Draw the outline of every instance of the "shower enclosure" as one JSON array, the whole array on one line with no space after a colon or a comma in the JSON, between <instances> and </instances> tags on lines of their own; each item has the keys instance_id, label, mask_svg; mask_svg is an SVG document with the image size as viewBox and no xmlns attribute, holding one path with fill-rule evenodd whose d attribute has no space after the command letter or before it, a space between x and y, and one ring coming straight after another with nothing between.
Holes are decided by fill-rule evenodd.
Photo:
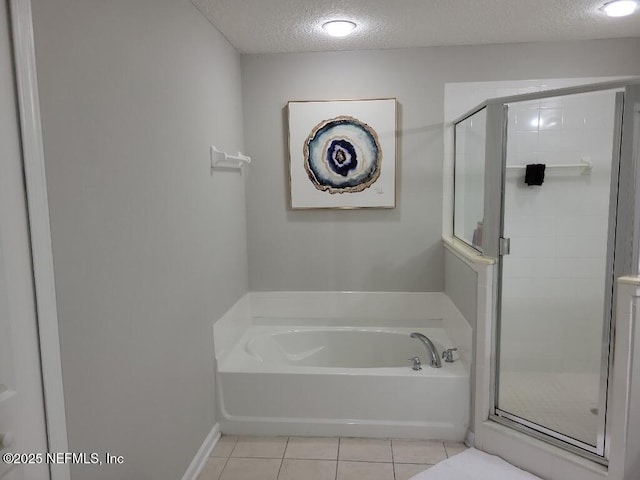
<instances>
[{"instance_id":1,"label":"shower enclosure","mask_svg":"<svg viewBox=\"0 0 640 480\"><path fill-rule=\"evenodd\" d=\"M489 100L455 122L454 236L485 256L497 259L497 276L493 314L490 420L501 424L606 465L609 454L607 412L612 356L612 338L615 331L615 278L638 274L637 225L634 220L638 164L640 112L640 87L637 82L590 85Z\"/></svg>"}]
</instances>

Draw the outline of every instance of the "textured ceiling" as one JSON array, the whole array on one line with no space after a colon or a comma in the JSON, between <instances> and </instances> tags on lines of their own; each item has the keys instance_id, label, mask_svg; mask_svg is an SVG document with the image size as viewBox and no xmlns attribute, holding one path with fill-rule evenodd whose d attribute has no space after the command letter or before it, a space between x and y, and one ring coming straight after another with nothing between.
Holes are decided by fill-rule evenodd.
<instances>
[{"instance_id":1,"label":"textured ceiling","mask_svg":"<svg viewBox=\"0 0 640 480\"><path fill-rule=\"evenodd\" d=\"M605 0L329 0L191 0L209 20L242 53L268 53L393 48L444 45L458 45L608 38L640 36L640 11L626 18L608 18L598 9ZM353 35L345 38L329 38L320 28L321 23L337 18L354 20L359 26Z\"/></svg>"}]
</instances>

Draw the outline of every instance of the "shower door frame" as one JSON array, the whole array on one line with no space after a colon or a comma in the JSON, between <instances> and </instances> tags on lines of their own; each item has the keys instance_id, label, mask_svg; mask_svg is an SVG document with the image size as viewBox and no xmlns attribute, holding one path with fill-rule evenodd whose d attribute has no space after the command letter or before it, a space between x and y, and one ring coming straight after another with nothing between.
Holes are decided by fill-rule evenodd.
<instances>
[{"instance_id":1,"label":"shower door frame","mask_svg":"<svg viewBox=\"0 0 640 480\"><path fill-rule=\"evenodd\" d=\"M491 405L492 409L489 416L492 420L577 454L604 465L608 464L608 447L610 435L607 428L608 381L611 369L613 308L614 282L613 256L615 252L615 232L618 213L618 183L620 171L620 153L624 99L624 93L617 88L605 88L589 91L584 93L593 93L611 91L616 91L610 185L606 266L604 311L599 389L597 436L596 446L589 444L515 414L502 410L498 406L500 355L500 328L502 320L502 301L503 257L509 253L498 250L498 266L496 316L494 327L494 365L492 369ZM508 107L505 101L501 122L503 130L502 141L502 150L500 216L500 238L505 238L504 221L506 206L505 194L506 190L507 143L508 139L507 123ZM540 94L539 99L562 97L582 93L577 91L558 95L556 91L547 91Z\"/></svg>"},{"instance_id":2,"label":"shower door frame","mask_svg":"<svg viewBox=\"0 0 640 480\"><path fill-rule=\"evenodd\" d=\"M476 401L480 400L481 421L499 424L580 456L604 466L608 465L610 430L611 422L607 421L606 412L599 412L604 417L600 423L603 431L599 433L598 445L594 448L581 442L567 441L572 439L551 430L544 432L535 424L528 425L509 415L500 414L496 407L498 355L499 351L499 308L501 300L501 263L500 242L503 232L504 195L506 163L507 104L554 97L611 90L630 90L636 102L640 99L640 79L625 80L599 83L487 100L452 123L455 124L483 108L487 108L487 126L485 166L485 235L484 256L495 259L497 264L494 270L493 290L486 338L489 342L488 376L489 384L484 399L476 397ZM638 268L630 259L637 259L638 246L637 237L632 235L639 227L631 221L612 225L617 234L613 239L611 220L640 210L638 185L640 185L640 159L632 159L623 166L620 162L621 155L626 157L632 154L629 140L623 144L623 135L633 138L632 124L623 129L622 114L631 115L630 109L624 109L623 94L619 91L616 95L616 106L612 171L612 186L617 173L629 179L628 185L615 188L616 193L627 200L633 199L631 206L617 210L617 202L610 201L610 207L618 216L610 214L608 251L612 251L615 240L617 250L622 249L620 257L628 258L630 262L621 262L617 257L615 262L607 255L607 271L612 273L606 284L607 291L614 291L615 279L623 275L638 274ZM600 393L605 392L599 403L607 402L612 391L611 386L602 384L609 379L613 366L611 354L614 345L615 317L612 312L606 320L603 335L603 360L601 368L606 369L607 375L601 375ZM605 310L614 309L615 296L611 295L612 301L605 304ZM482 393L483 387L479 384L477 393ZM630 268L618 268L623 263Z\"/></svg>"}]
</instances>

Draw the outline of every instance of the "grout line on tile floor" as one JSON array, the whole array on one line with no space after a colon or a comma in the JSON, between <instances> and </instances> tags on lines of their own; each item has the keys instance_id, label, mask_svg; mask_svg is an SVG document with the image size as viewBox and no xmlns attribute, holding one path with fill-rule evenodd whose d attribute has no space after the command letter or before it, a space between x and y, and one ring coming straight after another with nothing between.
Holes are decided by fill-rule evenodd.
<instances>
[{"instance_id":1,"label":"grout line on tile floor","mask_svg":"<svg viewBox=\"0 0 640 480\"><path fill-rule=\"evenodd\" d=\"M281 474L285 454L288 447L288 442L289 444L290 437L287 437L285 448L283 451L278 472L276 479L277 480L280 478L280 472Z\"/></svg>"},{"instance_id":2,"label":"grout line on tile floor","mask_svg":"<svg viewBox=\"0 0 640 480\"><path fill-rule=\"evenodd\" d=\"M239 442L239 437L236 437L236 439L233 445L233 447L229 453L228 458L231 458L233 456L233 452L237 446Z\"/></svg>"},{"instance_id":3,"label":"grout line on tile floor","mask_svg":"<svg viewBox=\"0 0 640 480\"><path fill-rule=\"evenodd\" d=\"M337 480L339 463L340 453L340 447L341 437L338 437L338 446L336 458L336 463L335 480Z\"/></svg>"},{"instance_id":4,"label":"grout line on tile floor","mask_svg":"<svg viewBox=\"0 0 640 480\"><path fill-rule=\"evenodd\" d=\"M445 442L443 442L443 448L444 448L447 459L450 458L450 455Z\"/></svg>"},{"instance_id":5,"label":"grout line on tile floor","mask_svg":"<svg viewBox=\"0 0 640 480\"><path fill-rule=\"evenodd\" d=\"M393 439L390 439L389 441L389 445L391 450L391 454L392 466L393 476L394 480L396 480L395 463L395 461L393 449Z\"/></svg>"},{"instance_id":6,"label":"grout line on tile floor","mask_svg":"<svg viewBox=\"0 0 640 480\"><path fill-rule=\"evenodd\" d=\"M238 439L236 437L236 441L234 443L233 447L229 453L225 460L224 465L220 472L218 476L218 480L222 477L230 459L233 451L238 443ZM222 435L219 440L219 442L222 438Z\"/></svg>"},{"instance_id":7,"label":"grout line on tile floor","mask_svg":"<svg viewBox=\"0 0 640 480\"><path fill-rule=\"evenodd\" d=\"M224 472L231 457L229 455L225 460L224 465L219 474L217 478L217 480L218 480L223 477L222 476ZM211 457L209 458L213 458L215 457Z\"/></svg>"}]
</instances>

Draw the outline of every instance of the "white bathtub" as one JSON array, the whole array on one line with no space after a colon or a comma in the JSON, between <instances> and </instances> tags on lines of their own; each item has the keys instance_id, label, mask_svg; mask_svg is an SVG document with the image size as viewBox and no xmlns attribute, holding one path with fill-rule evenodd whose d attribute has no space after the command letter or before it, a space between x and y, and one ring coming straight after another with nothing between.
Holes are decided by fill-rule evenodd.
<instances>
[{"instance_id":1,"label":"white bathtub","mask_svg":"<svg viewBox=\"0 0 640 480\"><path fill-rule=\"evenodd\" d=\"M434 343L439 352L455 346L442 327L347 327L310 325L308 320L299 326L287 318L286 325L250 325L238 340L218 358L216 383L221 431L227 434L353 436L463 440L468 427L469 417L469 365L460 360L450 363L442 362L442 369L429 367L426 349L420 341L409 337L411 332L418 331L428 336ZM418 355L423 362L423 370L413 371L409 358ZM441 325L437 319L430 324Z\"/></svg>"}]
</instances>

